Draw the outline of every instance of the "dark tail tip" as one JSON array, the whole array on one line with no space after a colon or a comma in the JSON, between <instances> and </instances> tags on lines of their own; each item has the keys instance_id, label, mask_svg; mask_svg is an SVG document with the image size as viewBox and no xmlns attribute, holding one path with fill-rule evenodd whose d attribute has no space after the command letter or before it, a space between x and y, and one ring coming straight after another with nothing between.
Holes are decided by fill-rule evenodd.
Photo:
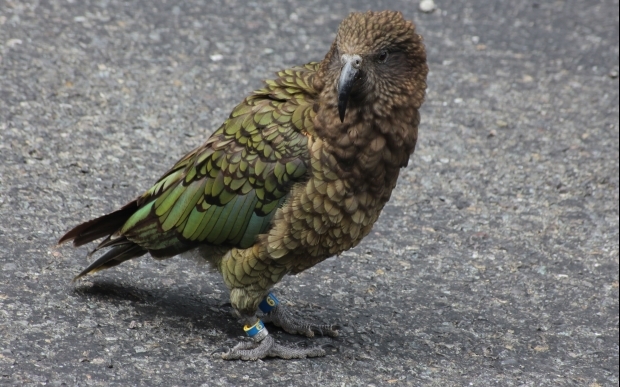
<instances>
[{"instance_id":1,"label":"dark tail tip","mask_svg":"<svg viewBox=\"0 0 620 387\"><path fill-rule=\"evenodd\" d=\"M73 278L72 282L76 281L85 275L116 266L128 260L139 257L147 253L147 250L132 242L128 241L124 244L118 245L112 248L93 262L86 268ZM97 251L96 249L91 254Z\"/></svg>"},{"instance_id":2,"label":"dark tail tip","mask_svg":"<svg viewBox=\"0 0 620 387\"><path fill-rule=\"evenodd\" d=\"M137 200L134 200L118 210L103 216L78 225L69 231L58 240L58 246L70 241L73 241L74 246L80 246L105 236L110 235L118 231L129 218L138 208Z\"/></svg>"}]
</instances>

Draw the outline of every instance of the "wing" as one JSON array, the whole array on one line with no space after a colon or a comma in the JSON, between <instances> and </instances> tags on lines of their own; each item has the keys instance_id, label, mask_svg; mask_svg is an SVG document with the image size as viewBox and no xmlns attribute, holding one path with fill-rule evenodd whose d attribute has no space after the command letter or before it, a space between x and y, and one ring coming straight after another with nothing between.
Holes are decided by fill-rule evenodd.
<instances>
[{"instance_id":1,"label":"wing","mask_svg":"<svg viewBox=\"0 0 620 387\"><path fill-rule=\"evenodd\" d=\"M123 225L120 234L159 257L174 255L200 244L225 245L246 248L254 243L256 236L267 231L275 211L286 199L293 183L305 180L309 159L306 138L314 133L313 120L315 113L313 109L316 92L312 85L312 79L318 67L316 63L279 72L276 80L266 82L266 87L255 92L234 109L223 125L200 147L186 155L137 201L138 209Z\"/></svg>"}]
</instances>

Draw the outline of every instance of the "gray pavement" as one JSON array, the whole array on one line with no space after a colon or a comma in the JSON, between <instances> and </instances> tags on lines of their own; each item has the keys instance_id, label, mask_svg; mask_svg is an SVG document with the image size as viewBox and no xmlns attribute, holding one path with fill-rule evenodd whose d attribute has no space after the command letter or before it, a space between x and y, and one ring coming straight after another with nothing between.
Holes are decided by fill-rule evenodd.
<instances>
[{"instance_id":1,"label":"gray pavement","mask_svg":"<svg viewBox=\"0 0 620 387\"><path fill-rule=\"evenodd\" d=\"M0 385L203 386L618 386L619 158L618 1L437 1L438 11L422 14L414 1L157 1L0 0ZM308 345L331 343L334 348L326 358L289 361L227 362L211 357L212 352L238 341L240 330L230 311L221 278L192 260L177 258L161 262L145 257L72 284L69 280L85 266L87 249L55 248L55 242L67 228L120 206L144 190L179 157L203 141L240 99L279 69L324 57L338 24L350 10L401 9L425 37L431 69L427 102L423 106L419 145L392 198L370 236L358 247L279 284L277 291L300 315L343 325L341 338L303 339L272 329L278 339Z\"/></svg>"}]
</instances>

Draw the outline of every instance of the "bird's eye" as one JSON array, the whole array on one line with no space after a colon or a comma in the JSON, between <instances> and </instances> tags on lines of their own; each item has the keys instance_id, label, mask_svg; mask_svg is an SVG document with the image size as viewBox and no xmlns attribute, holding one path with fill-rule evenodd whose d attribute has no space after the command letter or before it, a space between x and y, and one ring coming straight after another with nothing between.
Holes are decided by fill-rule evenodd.
<instances>
[{"instance_id":1,"label":"bird's eye","mask_svg":"<svg viewBox=\"0 0 620 387\"><path fill-rule=\"evenodd\" d=\"M377 57L379 62L382 63L386 62L386 59L387 61L389 55L387 51L384 50L379 53L378 57Z\"/></svg>"}]
</instances>

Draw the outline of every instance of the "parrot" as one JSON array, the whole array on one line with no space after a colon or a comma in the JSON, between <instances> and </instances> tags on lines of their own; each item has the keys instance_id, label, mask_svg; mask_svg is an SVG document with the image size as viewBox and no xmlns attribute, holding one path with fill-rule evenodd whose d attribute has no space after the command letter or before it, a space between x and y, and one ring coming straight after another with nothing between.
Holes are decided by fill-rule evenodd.
<instances>
[{"instance_id":1,"label":"parrot","mask_svg":"<svg viewBox=\"0 0 620 387\"><path fill-rule=\"evenodd\" d=\"M318 346L302 348L277 343L264 324L270 323L290 333L313 337L316 333L338 336L337 326L309 322L295 316L278 299L273 288L285 275L294 275L358 245L370 232L396 185L400 170L407 166L416 146L421 107L425 97L428 69L425 46L413 22L406 20L400 11L351 12L340 24L330 49L322 60L282 70L237 105L224 122L205 142L184 156L147 191L116 211L76 226L59 239L59 244L72 241L76 247L104 238L89 255L102 254L77 275L76 279L150 253L154 259L166 259L186 252L195 253L220 273L230 293L230 303L247 338L220 354L223 359L257 360L272 356L287 359L326 356L324 348Z\"/></svg>"}]
</instances>

